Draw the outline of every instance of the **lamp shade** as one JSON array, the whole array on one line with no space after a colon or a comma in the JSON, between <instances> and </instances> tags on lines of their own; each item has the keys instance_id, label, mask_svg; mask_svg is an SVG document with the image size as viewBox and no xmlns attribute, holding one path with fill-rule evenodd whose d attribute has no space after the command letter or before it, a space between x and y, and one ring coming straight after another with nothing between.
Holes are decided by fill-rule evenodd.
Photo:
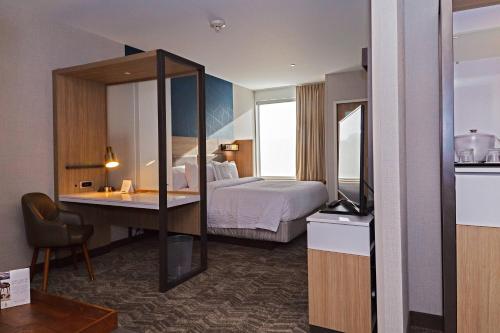
<instances>
[{"instance_id":1,"label":"lamp shade","mask_svg":"<svg viewBox=\"0 0 500 333\"><path fill-rule=\"evenodd\" d=\"M108 168L113 168L118 166L119 164L119 163L113 151L111 146L107 146L106 148L105 161L105 167Z\"/></svg>"}]
</instances>

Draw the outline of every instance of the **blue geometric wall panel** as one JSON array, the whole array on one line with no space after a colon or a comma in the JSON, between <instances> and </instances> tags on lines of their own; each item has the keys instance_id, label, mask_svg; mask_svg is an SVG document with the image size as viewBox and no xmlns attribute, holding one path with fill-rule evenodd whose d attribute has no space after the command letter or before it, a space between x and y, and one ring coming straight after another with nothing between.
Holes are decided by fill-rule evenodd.
<instances>
[{"instance_id":1,"label":"blue geometric wall panel","mask_svg":"<svg viewBox=\"0 0 500 333\"><path fill-rule=\"evenodd\" d=\"M176 136L197 137L198 112L197 111L197 93L196 95L197 80L196 76L188 76L184 77L171 79L171 97L172 119L172 134Z\"/></svg>"},{"instance_id":2,"label":"blue geometric wall panel","mask_svg":"<svg viewBox=\"0 0 500 333\"><path fill-rule=\"evenodd\" d=\"M234 117L233 110L233 88L232 83L206 74L205 84L206 82L206 123L207 137L214 138L229 139L233 139L233 121Z\"/></svg>"},{"instance_id":3,"label":"blue geometric wall panel","mask_svg":"<svg viewBox=\"0 0 500 333\"><path fill-rule=\"evenodd\" d=\"M206 129L207 137L213 138L234 139L233 122L234 118L233 109L233 91L232 83L206 74L205 79L206 107ZM172 125L172 131L174 136L182 136L197 137L197 116L196 93L196 76L186 76L188 77L175 78L171 80Z\"/></svg>"}]
</instances>

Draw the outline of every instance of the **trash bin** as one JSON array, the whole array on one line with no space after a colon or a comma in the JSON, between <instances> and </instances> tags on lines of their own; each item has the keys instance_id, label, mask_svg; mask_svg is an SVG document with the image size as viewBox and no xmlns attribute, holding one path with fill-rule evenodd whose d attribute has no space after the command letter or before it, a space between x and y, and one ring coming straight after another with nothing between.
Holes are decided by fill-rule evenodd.
<instances>
[{"instance_id":1,"label":"trash bin","mask_svg":"<svg viewBox=\"0 0 500 333\"><path fill-rule=\"evenodd\" d=\"M169 279L177 279L191 270L192 260L193 238L192 236L184 235L177 235L173 236L169 236L167 239L168 245L168 275Z\"/></svg>"}]
</instances>

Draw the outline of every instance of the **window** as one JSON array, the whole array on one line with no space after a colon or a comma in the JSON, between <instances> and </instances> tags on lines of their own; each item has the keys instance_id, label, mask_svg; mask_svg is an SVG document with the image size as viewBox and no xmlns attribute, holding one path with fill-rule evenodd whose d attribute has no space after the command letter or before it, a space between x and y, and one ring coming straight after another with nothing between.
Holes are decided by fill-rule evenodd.
<instances>
[{"instance_id":1,"label":"window","mask_svg":"<svg viewBox=\"0 0 500 333\"><path fill-rule=\"evenodd\" d=\"M284 101L265 103L259 103L257 109L258 159L258 172L260 176L274 178L296 178L296 104L295 100L284 100Z\"/></svg>"}]
</instances>

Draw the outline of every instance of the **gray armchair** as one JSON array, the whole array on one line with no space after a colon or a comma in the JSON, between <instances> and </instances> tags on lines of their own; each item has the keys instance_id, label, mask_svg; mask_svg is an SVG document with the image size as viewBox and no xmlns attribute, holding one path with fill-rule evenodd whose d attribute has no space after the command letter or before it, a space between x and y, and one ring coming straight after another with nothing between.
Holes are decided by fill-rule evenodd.
<instances>
[{"instance_id":1,"label":"gray armchair","mask_svg":"<svg viewBox=\"0 0 500 333\"><path fill-rule=\"evenodd\" d=\"M85 260L90 279L94 281L94 276L92 267L88 253L87 242L93 233L93 226L83 224L83 220L79 214L59 209L57 205L46 195L42 193L28 193L23 196L21 201L26 233L28 244L34 248L33 258L31 264L31 277L33 277L40 247L45 248L44 274L42 290L46 293L48 284L48 275L51 249L58 248L71 248L75 261L75 249L80 246Z\"/></svg>"}]
</instances>

